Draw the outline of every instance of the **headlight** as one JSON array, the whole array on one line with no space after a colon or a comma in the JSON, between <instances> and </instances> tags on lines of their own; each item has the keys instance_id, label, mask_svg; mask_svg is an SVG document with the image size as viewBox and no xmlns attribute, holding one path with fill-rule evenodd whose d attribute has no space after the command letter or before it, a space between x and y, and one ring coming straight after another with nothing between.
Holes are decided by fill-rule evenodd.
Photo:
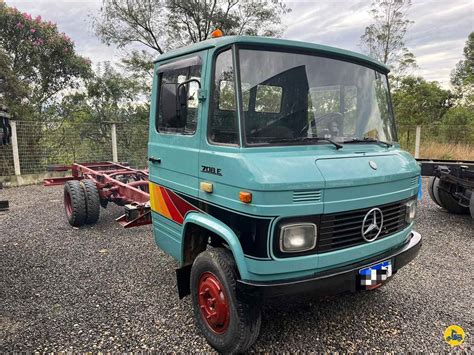
<instances>
[{"instance_id":1,"label":"headlight","mask_svg":"<svg viewBox=\"0 0 474 355\"><path fill-rule=\"evenodd\" d=\"M283 252L301 252L313 249L316 245L317 235L317 228L315 224L311 223L299 223L297 224L289 224L281 226L280 239L280 250Z\"/></svg>"},{"instance_id":2,"label":"headlight","mask_svg":"<svg viewBox=\"0 0 474 355\"><path fill-rule=\"evenodd\" d=\"M406 214L405 219L407 223L411 223L414 221L416 214L417 202L416 198L415 200L411 200L406 203Z\"/></svg>"}]
</instances>

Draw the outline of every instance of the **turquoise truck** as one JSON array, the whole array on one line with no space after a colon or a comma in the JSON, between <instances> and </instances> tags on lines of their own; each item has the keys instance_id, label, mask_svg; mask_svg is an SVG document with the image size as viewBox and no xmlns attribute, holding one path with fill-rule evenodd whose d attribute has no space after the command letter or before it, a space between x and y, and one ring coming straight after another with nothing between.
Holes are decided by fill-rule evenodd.
<instances>
[{"instance_id":1,"label":"turquoise truck","mask_svg":"<svg viewBox=\"0 0 474 355\"><path fill-rule=\"evenodd\" d=\"M211 39L160 55L155 63L149 129L149 190L154 237L159 247L178 261L177 282L180 297L191 294L197 325L211 346L222 352L239 352L248 349L257 339L261 322L261 302L266 298L306 292L325 294L371 289L379 286L417 255L422 243L420 234L413 230L418 194L421 188L420 167L410 154L400 149L391 101L386 66L366 56L341 49L308 43L258 37L229 36Z\"/></svg>"},{"instance_id":2,"label":"turquoise truck","mask_svg":"<svg viewBox=\"0 0 474 355\"><path fill-rule=\"evenodd\" d=\"M421 191L420 167L410 154L400 149L391 101L386 66L368 57L349 51L308 43L258 37L221 36L160 55L155 63L151 102L148 151L149 170L134 170L127 165L112 162L75 164L71 167L55 167L57 171L72 170L71 177L45 179L45 185L64 184L64 206L69 223L76 227L97 222L100 209L110 201L125 207L125 214L117 220L126 228L151 223L157 245L177 260L177 289L180 297L191 295L197 325L211 346L224 353L243 352L257 340L261 323L261 305L268 297L284 297L291 294L308 293L323 295L370 290L380 286L417 256L422 244L421 235L413 230L418 198Z\"/></svg>"}]
</instances>

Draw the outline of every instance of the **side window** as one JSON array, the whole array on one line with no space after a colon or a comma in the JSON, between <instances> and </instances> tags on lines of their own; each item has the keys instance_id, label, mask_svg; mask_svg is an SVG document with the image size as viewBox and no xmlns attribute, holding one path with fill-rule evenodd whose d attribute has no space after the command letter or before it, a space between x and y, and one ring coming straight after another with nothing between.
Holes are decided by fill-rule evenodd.
<instances>
[{"instance_id":1,"label":"side window","mask_svg":"<svg viewBox=\"0 0 474 355\"><path fill-rule=\"evenodd\" d=\"M236 106L236 99L234 81L233 82L234 74L231 49L220 53L217 57L215 62L214 87L213 91L212 112L209 118L208 133L208 138L211 143L236 145L239 144L239 133Z\"/></svg>"},{"instance_id":2,"label":"side window","mask_svg":"<svg viewBox=\"0 0 474 355\"><path fill-rule=\"evenodd\" d=\"M282 94L283 88L278 86L258 85L256 94L255 111L257 112L276 113L280 113L281 111Z\"/></svg>"},{"instance_id":3,"label":"side window","mask_svg":"<svg viewBox=\"0 0 474 355\"><path fill-rule=\"evenodd\" d=\"M184 85L186 96L186 106L184 110L178 106L178 90L179 84L191 79L196 79L200 81L201 75L201 65L195 65L187 67L172 69L159 73L158 108L157 113L156 128L161 133L169 133L191 135L195 133L197 125L198 113L198 91L199 87L198 83L194 81Z\"/></svg>"}]
</instances>

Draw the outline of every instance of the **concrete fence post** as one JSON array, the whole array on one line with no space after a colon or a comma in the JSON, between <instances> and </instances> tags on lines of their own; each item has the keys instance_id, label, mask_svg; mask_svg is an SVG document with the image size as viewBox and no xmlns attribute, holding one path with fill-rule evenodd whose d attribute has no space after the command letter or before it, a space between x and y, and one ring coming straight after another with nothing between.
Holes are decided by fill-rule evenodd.
<instances>
[{"instance_id":1,"label":"concrete fence post","mask_svg":"<svg viewBox=\"0 0 474 355\"><path fill-rule=\"evenodd\" d=\"M113 162L118 162L117 140L116 131L116 124L114 123L112 123L111 128L112 150Z\"/></svg>"},{"instance_id":2,"label":"concrete fence post","mask_svg":"<svg viewBox=\"0 0 474 355\"><path fill-rule=\"evenodd\" d=\"M421 126L417 125L419 126L416 126L416 131L415 148L415 158L417 159L419 158L420 150L421 132Z\"/></svg>"},{"instance_id":3,"label":"concrete fence post","mask_svg":"<svg viewBox=\"0 0 474 355\"><path fill-rule=\"evenodd\" d=\"M20 176L21 174L20 166L19 153L18 147L17 128L16 121L10 121L11 131L11 139L13 155L14 171L16 176Z\"/></svg>"}]
</instances>

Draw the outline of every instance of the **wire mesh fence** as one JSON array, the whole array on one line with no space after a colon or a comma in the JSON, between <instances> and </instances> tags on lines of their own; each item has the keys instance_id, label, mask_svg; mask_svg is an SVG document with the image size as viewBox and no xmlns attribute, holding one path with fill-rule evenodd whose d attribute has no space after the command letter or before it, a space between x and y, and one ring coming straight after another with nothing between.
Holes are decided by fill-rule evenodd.
<instances>
[{"instance_id":1,"label":"wire mesh fence","mask_svg":"<svg viewBox=\"0 0 474 355\"><path fill-rule=\"evenodd\" d=\"M45 123L18 121L16 125L20 171L22 175L46 172L51 165L65 165L78 162L113 161L112 146L112 123L95 124ZM425 158L474 160L474 125L427 125L420 127L420 143L419 158ZM133 167L142 168L147 166L148 125L124 124L116 124L116 134L118 161L127 162ZM15 174L13 152L12 145L0 146L0 176L11 176ZM398 136L401 147L413 154L415 153L416 137L416 126L398 126Z\"/></svg>"},{"instance_id":2,"label":"wire mesh fence","mask_svg":"<svg viewBox=\"0 0 474 355\"><path fill-rule=\"evenodd\" d=\"M48 166L55 165L66 165L75 162L113 161L112 150L111 124L81 124L59 123L42 123L18 121L16 127L20 168L21 174L31 174L44 172L48 170ZM141 168L146 166L148 134L148 125L119 124L117 128L118 161L128 161L132 166ZM6 146L0 146L0 176L14 175L14 162L11 144Z\"/></svg>"},{"instance_id":3,"label":"wire mesh fence","mask_svg":"<svg viewBox=\"0 0 474 355\"><path fill-rule=\"evenodd\" d=\"M118 124L117 127L117 137L118 159L120 161L127 161L132 167L139 168L145 168L148 164L147 156L148 134L148 125L140 125Z\"/></svg>"}]
</instances>

